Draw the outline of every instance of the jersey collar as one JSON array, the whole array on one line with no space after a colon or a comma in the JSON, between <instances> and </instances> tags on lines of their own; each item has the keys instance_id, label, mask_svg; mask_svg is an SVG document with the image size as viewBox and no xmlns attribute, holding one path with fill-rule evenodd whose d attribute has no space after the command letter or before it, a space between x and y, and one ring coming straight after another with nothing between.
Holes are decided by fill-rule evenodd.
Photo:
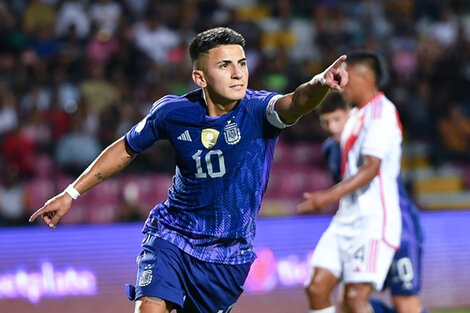
<instances>
[{"instance_id":1,"label":"jersey collar","mask_svg":"<svg viewBox=\"0 0 470 313\"><path fill-rule=\"evenodd\" d=\"M373 102L378 98L382 96L383 96L383 92L380 91L377 93L371 98L364 103L359 106L359 109L361 109L368 105L369 104Z\"/></svg>"}]
</instances>

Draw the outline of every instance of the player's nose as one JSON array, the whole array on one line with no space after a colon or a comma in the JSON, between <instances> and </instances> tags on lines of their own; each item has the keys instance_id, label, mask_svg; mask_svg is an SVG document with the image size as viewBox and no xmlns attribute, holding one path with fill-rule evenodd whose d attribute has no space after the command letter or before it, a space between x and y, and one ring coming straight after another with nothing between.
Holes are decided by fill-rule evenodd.
<instances>
[{"instance_id":1,"label":"player's nose","mask_svg":"<svg viewBox=\"0 0 470 313\"><path fill-rule=\"evenodd\" d=\"M231 77L234 79L241 79L243 77L243 73L242 69L238 66L234 66L232 69Z\"/></svg>"}]
</instances>

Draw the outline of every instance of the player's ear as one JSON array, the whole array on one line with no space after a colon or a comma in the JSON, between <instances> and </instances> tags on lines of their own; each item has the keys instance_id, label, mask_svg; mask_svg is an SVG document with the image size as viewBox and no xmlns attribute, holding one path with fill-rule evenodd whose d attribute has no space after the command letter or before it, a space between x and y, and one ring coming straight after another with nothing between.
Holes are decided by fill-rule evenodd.
<instances>
[{"instance_id":1,"label":"player's ear","mask_svg":"<svg viewBox=\"0 0 470 313\"><path fill-rule=\"evenodd\" d=\"M207 85L207 83L205 79L203 71L195 69L192 73L192 78L196 85L197 85L202 88L205 88Z\"/></svg>"}]
</instances>

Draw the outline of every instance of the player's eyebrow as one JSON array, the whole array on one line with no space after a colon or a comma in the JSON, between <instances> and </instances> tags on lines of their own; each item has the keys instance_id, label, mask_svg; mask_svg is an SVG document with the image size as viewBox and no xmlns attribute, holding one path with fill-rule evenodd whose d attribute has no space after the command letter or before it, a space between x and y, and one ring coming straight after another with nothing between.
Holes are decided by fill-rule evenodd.
<instances>
[{"instance_id":1,"label":"player's eyebrow","mask_svg":"<svg viewBox=\"0 0 470 313\"><path fill-rule=\"evenodd\" d=\"M231 60L225 59L227 60L222 60L216 63L217 64L231 64L232 62ZM237 63L238 63L248 60L245 57L240 59L239 59Z\"/></svg>"}]
</instances>

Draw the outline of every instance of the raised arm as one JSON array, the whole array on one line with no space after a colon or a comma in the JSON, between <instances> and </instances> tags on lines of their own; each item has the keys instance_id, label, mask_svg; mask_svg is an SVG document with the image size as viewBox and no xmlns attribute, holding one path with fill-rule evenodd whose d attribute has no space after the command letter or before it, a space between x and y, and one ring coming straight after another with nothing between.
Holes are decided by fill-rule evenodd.
<instances>
[{"instance_id":1,"label":"raised arm","mask_svg":"<svg viewBox=\"0 0 470 313\"><path fill-rule=\"evenodd\" d=\"M343 87L348 83L348 75L346 71L342 66L343 62L346 60L346 56L342 55L331 65L323 72L313 77L310 81L298 86L296 90L292 93L285 95L276 101L275 109L278 114L284 123L289 124L295 123L300 117L308 113L318 106L327 94L330 89L342 91Z\"/></svg>"},{"instance_id":2,"label":"raised arm","mask_svg":"<svg viewBox=\"0 0 470 313\"><path fill-rule=\"evenodd\" d=\"M84 193L101 182L110 177L124 168L134 159L135 155L127 146L123 137L122 137L106 148L75 181L71 186L80 194ZM30 223L40 215L50 228L55 228L61 217L67 213L71 206L73 199L69 192L64 191L49 200L29 218ZM72 188L72 194L75 192Z\"/></svg>"}]
</instances>

